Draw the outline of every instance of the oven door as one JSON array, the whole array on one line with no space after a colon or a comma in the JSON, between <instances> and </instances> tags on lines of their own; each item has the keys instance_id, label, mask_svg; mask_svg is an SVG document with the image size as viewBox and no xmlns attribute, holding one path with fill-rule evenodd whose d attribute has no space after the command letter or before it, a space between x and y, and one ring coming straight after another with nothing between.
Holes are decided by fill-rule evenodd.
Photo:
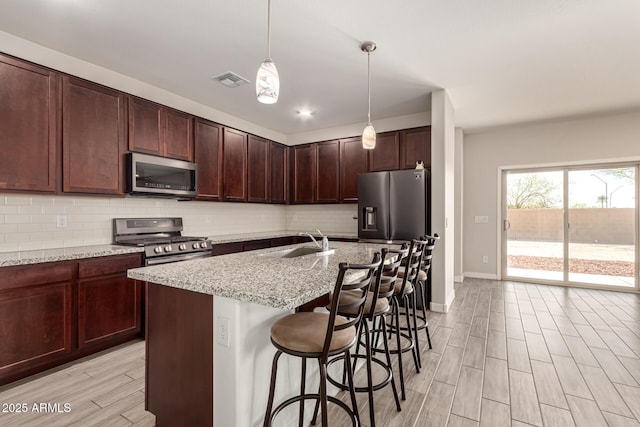
<instances>
[{"instance_id":1,"label":"oven door","mask_svg":"<svg viewBox=\"0 0 640 427\"><path fill-rule=\"evenodd\" d=\"M145 258L145 266L150 266L163 264L167 263L183 261L211 257L212 255L212 251L205 251L201 252L197 252L186 254L182 254L170 255L153 258Z\"/></svg>"}]
</instances>

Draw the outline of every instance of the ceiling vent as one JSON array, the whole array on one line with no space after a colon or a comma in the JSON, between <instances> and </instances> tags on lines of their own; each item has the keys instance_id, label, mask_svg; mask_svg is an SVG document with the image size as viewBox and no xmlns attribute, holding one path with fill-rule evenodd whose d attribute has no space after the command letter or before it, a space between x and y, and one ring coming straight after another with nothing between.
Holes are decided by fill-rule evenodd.
<instances>
[{"instance_id":1,"label":"ceiling vent","mask_svg":"<svg viewBox=\"0 0 640 427\"><path fill-rule=\"evenodd\" d=\"M212 79L217 81L223 85L232 88L240 86L250 82L248 80L240 76L233 72L229 71L224 73L217 76L213 76Z\"/></svg>"}]
</instances>

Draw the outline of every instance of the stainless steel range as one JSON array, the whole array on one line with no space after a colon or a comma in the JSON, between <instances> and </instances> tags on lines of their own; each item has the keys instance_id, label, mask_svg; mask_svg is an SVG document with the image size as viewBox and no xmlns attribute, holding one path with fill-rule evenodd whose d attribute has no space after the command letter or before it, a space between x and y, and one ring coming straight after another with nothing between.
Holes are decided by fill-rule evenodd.
<instances>
[{"instance_id":1,"label":"stainless steel range","mask_svg":"<svg viewBox=\"0 0 640 427\"><path fill-rule=\"evenodd\" d=\"M181 261L212 256L212 242L205 237L196 237L182 236L183 226L182 218L114 218L113 223L114 244L145 247L145 266Z\"/></svg>"}]
</instances>

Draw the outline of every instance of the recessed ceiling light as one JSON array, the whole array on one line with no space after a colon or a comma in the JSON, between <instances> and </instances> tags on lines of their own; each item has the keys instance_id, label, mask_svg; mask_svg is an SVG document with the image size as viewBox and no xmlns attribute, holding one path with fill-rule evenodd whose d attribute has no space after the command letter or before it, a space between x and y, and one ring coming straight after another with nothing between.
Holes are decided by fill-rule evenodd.
<instances>
[{"instance_id":1,"label":"recessed ceiling light","mask_svg":"<svg viewBox=\"0 0 640 427\"><path fill-rule=\"evenodd\" d=\"M303 109L297 111L298 116L302 118L310 118L314 113L313 111L305 109Z\"/></svg>"}]
</instances>

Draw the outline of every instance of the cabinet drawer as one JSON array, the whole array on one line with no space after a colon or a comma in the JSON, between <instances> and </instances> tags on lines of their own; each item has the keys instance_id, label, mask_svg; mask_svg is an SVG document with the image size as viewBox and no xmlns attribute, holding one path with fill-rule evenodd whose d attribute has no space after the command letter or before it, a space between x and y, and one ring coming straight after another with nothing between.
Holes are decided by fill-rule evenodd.
<instances>
[{"instance_id":1,"label":"cabinet drawer","mask_svg":"<svg viewBox=\"0 0 640 427\"><path fill-rule=\"evenodd\" d=\"M79 278L83 278L104 275L121 273L126 272L127 269L140 267L142 264L142 254L129 254L131 255L111 256L85 260L80 261L79 266Z\"/></svg>"},{"instance_id":2,"label":"cabinet drawer","mask_svg":"<svg viewBox=\"0 0 640 427\"><path fill-rule=\"evenodd\" d=\"M73 276L74 264L70 262L54 262L52 263L46 263L31 265L10 267L0 268L0 291L17 288L60 282L67 282L72 280Z\"/></svg>"},{"instance_id":3,"label":"cabinet drawer","mask_svg":"<svg viewBox=\"0 0 640 427\"><path fill-rule=\"evenodd\" d=\"M232 242L234 243L229 243L217 244L213 245L212 250L212 255L215 256L236 253L243 251L243 242Z\"/></svg>"}]
</instances>

